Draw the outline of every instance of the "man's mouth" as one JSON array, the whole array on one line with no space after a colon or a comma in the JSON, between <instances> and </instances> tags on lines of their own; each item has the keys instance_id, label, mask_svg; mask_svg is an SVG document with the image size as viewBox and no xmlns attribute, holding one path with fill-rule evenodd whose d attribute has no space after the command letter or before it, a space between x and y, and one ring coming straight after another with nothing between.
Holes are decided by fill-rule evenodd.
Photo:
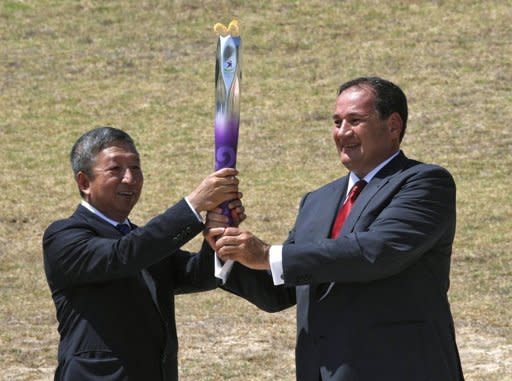
<instances>
[{"instance_id":1,"label":"man's mouth","mask_svg":"<svg viewBox=\"0 0 512 381\"><path fill-rule=\"evenodd\" d=\"M358 145L360 144L344 144L342 147L343 150L349 150L354 149L360 146Z\"/></svg>"},{"instance_id":2,"label":"man's mouth","mask_svg":"<svg viewBox=\"0 0 512 381\"><path fill-rule=\"evenodd\" d=\"M129 191L124 191L122 192L118 192L118 196L119 195L123 197L133 197L135 194L135 192Z\"/></svg>"}]
</instances>

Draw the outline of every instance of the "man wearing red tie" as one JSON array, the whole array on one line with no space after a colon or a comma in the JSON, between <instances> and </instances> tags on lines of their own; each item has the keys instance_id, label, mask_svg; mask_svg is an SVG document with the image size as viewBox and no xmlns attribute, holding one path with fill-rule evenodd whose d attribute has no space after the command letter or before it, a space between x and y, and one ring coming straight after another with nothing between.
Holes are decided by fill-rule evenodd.
<instances>
[{"instance_id":1,"label":"man wearing red tie","mask_svg":"<svg viewBox=\"0 0 512 381\"><path fill-rule=\"evenodd\" d=\"M243 229L217 227L224 220L217 214L209 214L210 237L216 237L216 251L220 259L236 261L231 269L223 269L224 288L245 298L266 311L278 311L297 304L296 372L298 381L461 381L463 377L448 299L450 261L455 230L455 184L450 174L444 168L408 159L399 148L405 132L408 114L406 97L399 87L378 77L363 77L341 84L335 106L332 133L342 164L350 171L348 175L305 195L301 202L295 225L283 245L270 245Z\"/></svg>"}]
</instances>

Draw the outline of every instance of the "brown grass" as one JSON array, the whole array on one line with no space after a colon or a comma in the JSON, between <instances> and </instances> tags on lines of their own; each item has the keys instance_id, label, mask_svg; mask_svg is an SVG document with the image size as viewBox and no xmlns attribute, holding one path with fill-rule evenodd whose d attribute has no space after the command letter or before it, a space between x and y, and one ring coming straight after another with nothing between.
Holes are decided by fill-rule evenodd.
<instances>
[{"instance_id":1,"label":"brown grass","mask_svg":"<svg viewBox=\"0 0 512 381\"><path fill-rule=\"evenodd\" d=\"M78 201L67 159L69 148L80 134L97 125L109 124L126 129L136 140L142 154L146 180L144 194L132 217L140 224L184 195L212 170L214 49L213 23L239 17L242 26L244 75L242 86L242 118L238 164L249 217L245 225L270 243L281 243L293 223L300 195L344 173L330 138L330 116L338 84L357 75L376 74L397 82L410 97L410 121L403 148L409 156L447 166L458 184L458 226L452 270L451 301L467 380L503 381L512 379L511 277L512 273L512 205L510 171L512 163L512 63L512 8L508 1L343 1L165 1L96 1L4 0L0 6L0 254L0 380L48 380L55 366L57 340L55 314L42 269L40 241L43 230L52 220L69 215ZM180 340L180 373L183 380L293 380L294 310L268 315L221 290L177 298L177 311ZM197 239L186 247L198 248Z\"/></svg>"}]
</instances>

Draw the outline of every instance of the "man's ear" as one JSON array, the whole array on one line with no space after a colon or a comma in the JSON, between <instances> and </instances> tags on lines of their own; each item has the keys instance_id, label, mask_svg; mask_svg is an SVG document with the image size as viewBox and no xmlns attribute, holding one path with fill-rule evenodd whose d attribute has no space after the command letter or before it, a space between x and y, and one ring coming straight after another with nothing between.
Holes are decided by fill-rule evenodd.
<instances>
[{"instance_id":1,"label":"man's ear","mask_svg":"<svg viewBox=\"0 0 512 381\"><path fill-rule=\"evenodd\" d=\"M396 111L389 116L388 121L387 120L389 130L392 136L399 140L403 127L403 122L401 117Z\"/></svg>"},{"instance_id":2,"label":"man's ear","mask_svg":"<svg viewBox=\"0 0 512 381\"><path fill-rule=\"evenodd\" d=\"M88 176L88 175L81 171L80 171L76 174L75 179L76 181L80 192L86 199L89 194L90 192L90 180Z\"/></svg>"}]
</instances>

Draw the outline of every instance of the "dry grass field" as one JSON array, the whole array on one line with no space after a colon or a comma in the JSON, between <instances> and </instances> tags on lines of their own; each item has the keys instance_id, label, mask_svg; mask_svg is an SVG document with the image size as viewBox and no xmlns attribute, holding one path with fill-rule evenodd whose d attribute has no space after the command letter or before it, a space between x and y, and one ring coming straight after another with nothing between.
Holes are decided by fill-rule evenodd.
<instances>
[{"instance_id":1,"label":"dry grass field","mask_svg":"<svg viewBox=\"0 0 512 381\"><path fill-rule=\"evenodd\" d=\"M131 218L140 225L191 190L213 167L214 60L216 37L211 26L238 17L242 26L243 52L242 109L238 164L248 218L244 225L269 242L281 243L292 224L301 195L345 173L330 137L331 115L338 84L359 75L379 75L398 83L409 97L410 120L402 148L408 156L448 167L458 185L458 227L453 257L450 296L467 381L512 381L512 179L512 5L510 1L442 0L433 1L325 0L186 1L182 0L1 0L0 7L0 380L17 381L50 380L56 363L57 336L55 313L42 268L41 235L50 221L70 215L79 200L68 163L68 150L79 135L97 125L112 125L126 130L134 137L141 152L146 179L144 193ZM177 314L180 343L180 375L182 380L279 380L294 380L295 310L269 315L223 291L177 297ZM198 249L198 239L186 246Z\"/></svg>"}]
</instances>

